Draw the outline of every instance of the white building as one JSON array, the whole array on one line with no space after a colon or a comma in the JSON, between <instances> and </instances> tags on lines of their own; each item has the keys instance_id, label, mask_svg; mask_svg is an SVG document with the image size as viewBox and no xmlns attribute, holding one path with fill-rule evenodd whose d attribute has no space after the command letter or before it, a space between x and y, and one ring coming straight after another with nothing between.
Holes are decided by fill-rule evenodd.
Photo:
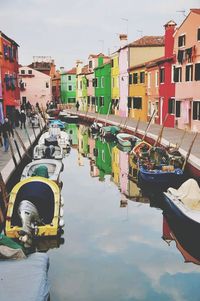
<instances>
[{"instance_id":1,"label":"white building","mask_svg":"<svg viewBox=\"0 0 200 301\"><path fill-rule=\"evenodd\" d=\"M21 104L24 101L28 102L28 101L32 104L30 105L35 105L37 102L46 109L46 105L47 101L51 101L52 97L51 81L51 77L41 72L35 70L29 67L24 66L19 68L19 75L20 95Z\"/></svg>"}]
</instances>

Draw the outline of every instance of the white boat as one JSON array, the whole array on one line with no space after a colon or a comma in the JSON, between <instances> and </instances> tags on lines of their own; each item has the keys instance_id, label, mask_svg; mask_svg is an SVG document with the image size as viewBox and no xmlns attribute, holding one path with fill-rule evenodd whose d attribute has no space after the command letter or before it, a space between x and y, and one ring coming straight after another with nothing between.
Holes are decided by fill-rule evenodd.
<instances>
[{"instance_id":1,"label":"white boat","mask_svg":"<svg viewBox=\"0 0 200 301\"><path fill-rule=\"evenodd\" d=\"M79 116L77 115L71 114L64 110L62 111L60 111L59 116L60 120L68 123L77 123L79 119Z\"/></svg>"},{"instance_id":2,"label":"white boat","mask_svg":"<svg viewBox=\"0 0 200 301\"><path fill-rule=\"evenodd\" d=\"M51 159L62 160L64 156L63 151L63 149L58 145L48 145L48 146L43 144L39 144L35 146L33 152L33 160L45 159Z\"/></svg>"},{"instance_id":3,"label":"white boat","mask_svg":"<svg viewBox=\"0 0 200 301\"><path fill-rule=\"evenodd\" d=\"M184 225L187 225L187 229L195 229L195 231L200 231L200 189L198 183L193 179L189 179L178 188L180 189L168 188L167 192L164 192L164 201L165 209L167 213L174 216L178 219L182 221Z\"/></svg>"},{"instance_id":4,"label":"white boat","mask_svg":"<svg viewBox=\"0 0 200 301\"><path fill-rule=\"evenodd\" d=\"M103 126L103 124L99 122L94 121L92 125L90 127L90 131L95 134L96 133L98 133Z\"/></svg>"},{"instance_id":5,"label":"white boat","mask_svg":"<svg viewBox=\"0 0 200 301\"><path fill-rule=\"evenodd\" d=\"M119 144L124 147L132 147L132 148L141 141L141 139L133 135L126 133L118 133L116 136L117 139Z\"/></svg>"},{"instance_id":6,"label":"white boat","mask_svg":"<svg viewBox=\"0 0 200 301\"><path fill-rule=\"evenodd\" d=\"M63 148L63 149L67 149L70 148L70 139L69 134L65 132L60 130L60 128L56 127L50 127L48 131L41 135L40 140L39 138L38 144L44 144L45 146L45 140L51 138L53 138L57 140L59 146Z\"/></svg>"},{"instance_id":7,"label":"white boat","mask_svg":"<svg viewBox=\"0 0 200 301\"><path fill-rule=\"evenodd\" d=\"M63 171L63 163L60 161L52 159L40 159L42 160L38 160L30 162L28 165L26 165L22 173L20 181L21 180L22 180L29 177L36 176L44 176L44 174L49 179L58 183L59 184L60 183L59 178L61 171ZM39 168L41 169L43 166L42 174L38 174L39 172ZM46 167L46 171L45 169Z\"/></svg>"}]
</instances>

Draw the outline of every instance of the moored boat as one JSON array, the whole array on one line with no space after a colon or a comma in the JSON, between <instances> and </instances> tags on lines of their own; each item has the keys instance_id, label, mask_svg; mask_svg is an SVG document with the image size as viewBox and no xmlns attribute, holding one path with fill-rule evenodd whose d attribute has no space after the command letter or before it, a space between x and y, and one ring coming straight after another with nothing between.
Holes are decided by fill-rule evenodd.
<instances>
[{"instance_id":1,"label":"moored boat","mask_svg":"<svg viewBox=\"0 0 200 301\"><path fill-rule=\"evenodd\" d=\"M120 132L120 127L116 126L104 126L100 128L100 136L104 137L102 138L111 139L115 139L117 134Z\"/></svg>"},{"instance_id":2,"label":"moored boat","mask_svg":"<svg viewBox=\"0 0 200 301\"><path fill-rule=\"evenodd\" d=\"M25 179L29 177L38 176L43 176L53 181L57 182L58 185L60 183L59 176L60 178L60 174L63 169L63 164L61 161L52 159L42 159L40 160L36 160L31 162L27 165L25 167L23 171L21 176L21 180Z\"/></svg>"},{"instance_id":3,"label":"moored boat","mask_svg":"<svg viewBox=\"0 0 200 301\"><path fill-rule=\"evenodd\" d=\"M61 129L65 129L65 122L62 122L62 121L58 119L53 119L55 120L49 120L49 127L54 126L59 127Z\"/></svg>"},{"instance_id":4,"label":"moored boat","mask_svg":"<svg viewBox=\"0 0 200 301\"><path fill-rule=\"evenodd\" d=\"M43 177L39 177L30 177L21 181L15 185L10 194L6 218L5 232L8 237L21 239L25 243L29 243L29 239L39 236L56 236L63 224L61 211L62 199L60 193L60 189L56 183Z\"/></svg>"},{"instance_id":5,"label":"moored boat","mask_svg":"<svg viewBox=\"0 0 200 301\"><path fill-rule=\"evenodd\" d=\"M123 147L128 147L132 148L140 142L141 142L141 139L133 135L126 133L118 133L116 136L117 139L119 144Z\"/></svg>"},{"instance_id":6,"label":"moored boat","mask_svg":"<svg viewBox=\"0 0 200 301\"><path fill-rule=\"evenodd\" d=\"M64 156L63 151L63 149L58 145L52 145L50 141L50 145L46 145L40 144L39 146L39 144L34 147L33 154L33 160L45 159L51 159L62 160Z\"/></svg>"},{"instance_id":7,"label":"moored boat","mask_svg":"<svg viewBox=\"0 0 200 301\"><path fill-rule=\"evenodd\" d=\"M187 230L192 229L196 231L200 231L200 189L198 184L195 180L191 178L186 181L177 189L171 188L173 187L168 188L167 192L164 192L164 204L166 213L173 216L183 224L187 225Z\"/></svg>"},{"instance_id":8,"label":"moored boat","mask_svg":"<svg viewBox=\"0 0 200 301\"><path fill-rule=\"evenodd\" d=\"M64 122L71 123L77 123L79 120L79 116L74 114L68 113L67 111L63 110L64 111L60 111L59 116L60 120Z\"/></svg>"},{"instance_id":9,"label":"moored boat","mask_svg":"<svg viewBox=\"0 0 200 301\"><path fill-rule=\"evenodd\" d=\"M58 127L50 127L48 131L41 135L40 140L39 138L38 144L45 144L46 139L53 138L55 138L57 141L59 146L63 148L63 149L70 148L70 139L69 135L65 132L60 130L60 128Z\"/></svg>"}]
</instances>

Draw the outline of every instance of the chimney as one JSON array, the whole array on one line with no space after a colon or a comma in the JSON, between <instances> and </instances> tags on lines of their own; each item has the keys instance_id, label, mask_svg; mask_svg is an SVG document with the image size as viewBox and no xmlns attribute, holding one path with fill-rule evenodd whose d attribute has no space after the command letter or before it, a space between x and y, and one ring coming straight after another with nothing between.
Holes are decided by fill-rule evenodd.
<instances>
[{"instance_id":1,"label":"chimney","mask_svg":"<svg viewBox=\"0 0 200 301\"><path fill-rule=\"evenodd\" d=\"M83 62L79 60L77 60L76 63L76 74L82 73L81 72L83 66Z\"/></svg>"},{"instance_id":2,"label":"chimney","mask_svg":"<svg viewBox=\"0 0 200 301\"><path fill-rule=\"evenodd\" d=\"M174 37L173 37L176 27L177 24L172 20L171 20L164 25L165 29L165 57L169 57L173 55L174 41Z\"/></svg>"},{"instance_id":3,"label":"chimney","mask_svg":"<svg viewBox=\"0 0 200 301\"><path fill-rule=\"evenodd\" d=\"M128 39L127 38L127 34L119 34L120 44L121 49L123 47L127 44Z\"/></svg>"}]
</instances>

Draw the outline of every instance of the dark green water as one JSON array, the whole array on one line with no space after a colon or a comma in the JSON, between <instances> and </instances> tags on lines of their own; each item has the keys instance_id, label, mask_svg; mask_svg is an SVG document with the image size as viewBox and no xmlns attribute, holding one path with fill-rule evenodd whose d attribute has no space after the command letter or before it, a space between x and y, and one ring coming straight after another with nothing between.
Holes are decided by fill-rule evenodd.
<instances>
[{"instance_id":1,"label":"dark green water","mask_svg":"<svg viewBox=\"0 0 200 301\"><path fill-rule=\"evenodd\" d=\"M130 176L129 158L127 154L117 150L113 144L104 145L99 141L95 141L95 148L99 148L97 157L92 156L94 152L89 145L92 140L79 129L78 149L72 149L70 155L63 160L65 168L62 174L63 187L62 192L65 202L64 211L65 227L63 236L66 242L57 249L50 249L48 253L50 257L49 279L51 288L51 301L130 301L140 300L157 301L169 301L173 300L188 301L200 300L200 266L190 261L194 261L183 251L184 257L177 247L176 242L170 238L170 246L162 237L168 240L168 231L165 223L163 231L163 215L161 209L153 207L146 198L142 197L140 192ZM99 169L94 169L96 164ZM185 259L190 262L184 263ZM95 173L99 176L93 177Z\"/></svg>"}]
</instances>

